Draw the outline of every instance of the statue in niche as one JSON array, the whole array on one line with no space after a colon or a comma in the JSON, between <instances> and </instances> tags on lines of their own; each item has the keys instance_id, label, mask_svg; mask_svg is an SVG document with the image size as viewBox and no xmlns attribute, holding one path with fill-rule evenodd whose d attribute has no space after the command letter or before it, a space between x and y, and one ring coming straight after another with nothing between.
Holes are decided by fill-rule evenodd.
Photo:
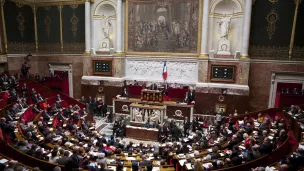
<instances>
[{"instance_id":1,"label":"statue in niche","mask_svg":"<svg viewBox=\"0 0 304 171\"><path fill-rule=\"evenodd\" d=\"M138 111L135 116L135 121L138 122L143 122L143 120L142 111Z\"/></svg>"},{"instance_id":2,"label":"statue in niche","mask_svg":"<svg viewBox=\"0 0 304 171\"><path fill-rule=\"evenodd\" d=\"M153 111L150 118L151 122L155 123L157 125L159 122L160 124L160 112L156 110L153 110Z\"/></svg>"},{"instance_id":3,"label":"statue in niche","mask_svg":"<svg viewBox=\"0 0 304 171\"><path fill-rule=\"evenodd\" d=\"M219 42L217 55L231 55L230 48L230 41L228 39L229 32L231 28L231 20L233 16L233 13L232 16L228 17L227 17L225 13L219 23L218 21L220 28L220 40Z\"/></svg>"},{"instance_id":4,"label":"statue in niche","mask_svg":"<svg viewBox=\"0 0 304 171\"><path fill-rule=\"evenodd\" d=\"M221 27L221 32L220 36L222 37L219 37L223 40L228 40L228 36L231 26L231 18L233 17L226 17L226 14L225 14L219 23L220 29Z\"/></svg>"},{"instance_id":5,"label":"statue in niche","mask_svg":"<svg viewBox=\"0 0 304 171\"><path fill-rule=\"evenodd\" d=\"M112 24L110 20L109 21L109 17L105 16L103 16L104 25L102 29L104 38L107 39L111 38L110 37L110 28Z\"/></svg>"},{"instance_id":6,"label":"statue in niche","mask_svg":"<svg viewBox=\"0 0 304 171\"><path fill-rule=\"evenodd\" d=\"M149 118L148 114L148 110L145 111L144 121L147 122Z\"/></svg>"}]
</instances>

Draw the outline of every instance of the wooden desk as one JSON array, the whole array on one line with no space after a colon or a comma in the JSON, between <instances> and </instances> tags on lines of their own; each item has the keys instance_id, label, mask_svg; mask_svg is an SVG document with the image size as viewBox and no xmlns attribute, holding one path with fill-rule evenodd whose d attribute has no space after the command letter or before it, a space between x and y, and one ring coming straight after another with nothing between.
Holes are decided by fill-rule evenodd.
<instances>
[{"instance_id":1,"label":"wooden desk","mask_svg":"<svg viewBox=\"0 0 304 171\"><path fill-rule=\"evenodd\" d=\"M184 117L188 117L192 122L193 118L193 113L194 107L193 105L181 104L174 101L163 101L162 103L156 102L145 102L140 100L142 99L130 98L128 99L113 99L113 113L117 114L130 115L130 106L132 103L136 103L145 105L158 106L165 106L166 110L165 109L166 114L165 115L169 117L167 118L173 118L179 120L184 119ZM182 117L180 117L176 115L175 114L176 111L180 111L182 113Z\"/></svg>"},{"instance_id":2,"label":"wooden desk","mask_svg":"<svg viewBox=\"0 0 304 171\"><path fill-rule=\"evenodd\" d=\"M153 129L149 129L137 127L127 126L126 129L126 135L128 138L132 138L142 140L154 141L158 141L158 130Z\"/></svg>"},{"instance_id":3,"label":"wooden desk","mask_svg":"<svg viewBox=\"0 0 304 171\"><path fill-rule=\"evenodd\" d=\"M142 90L141 91L141 100L144 101L160 102L164 101L163 100L163 98L162 91L156 90L150 90L144 89Z\"/></svg>"}]
</instances>

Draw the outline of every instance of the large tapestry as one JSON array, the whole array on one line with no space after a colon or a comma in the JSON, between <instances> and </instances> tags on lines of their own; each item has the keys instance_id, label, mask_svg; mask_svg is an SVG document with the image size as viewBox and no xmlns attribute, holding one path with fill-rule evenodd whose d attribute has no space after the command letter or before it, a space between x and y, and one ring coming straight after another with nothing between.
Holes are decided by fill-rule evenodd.
<instances>
[{"instance_id":1,"label":"large tapestry","mask_svg":"<svg viewBox=\"0 0 304 171\"><path fill-rule=\"evenodd\" d=\"M127 24L128 32L126 33L128 44L126 52L156 52L179 53L198 53L199 29L200 25L199 19L200 11L199 13L200 0L149 0L145 1L133 0L129 0L127 3L127 9L128 15Z\"/></svg>"}]
</instances>

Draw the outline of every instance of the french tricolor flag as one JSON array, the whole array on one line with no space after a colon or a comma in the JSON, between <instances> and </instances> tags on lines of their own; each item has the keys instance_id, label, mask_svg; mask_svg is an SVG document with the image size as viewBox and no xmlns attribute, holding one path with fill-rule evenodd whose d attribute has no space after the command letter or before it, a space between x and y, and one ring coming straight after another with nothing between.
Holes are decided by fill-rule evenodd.
<instances>
[{"instance_id":1,"label":"french tricolor flag","mask_svg":"<svg viewBox=\"0 0 304 171\"><path fill-rule=\"evenodd\" d=\"M163 71L162 76L163 74L163 79L166 80L167 78L167 70L166 61L164 61Z\"/></svg>"}]
</instances>

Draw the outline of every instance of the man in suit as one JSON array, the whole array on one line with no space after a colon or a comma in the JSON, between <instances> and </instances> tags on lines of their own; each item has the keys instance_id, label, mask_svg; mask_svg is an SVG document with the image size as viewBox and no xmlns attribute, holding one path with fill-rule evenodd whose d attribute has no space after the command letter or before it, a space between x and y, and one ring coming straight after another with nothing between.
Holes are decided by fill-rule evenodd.
<instances>
[{"instance_id":1,"label":"man in suit","mask_svg":"<svg viewBox=\"0 0 304 171\"><path fill-rule=\"evenodd\" d=\"M157 84L156 83L152 83L150 87L150 90L157 90L158 88Z\"/></svg>"},{"instance_id":2,"label":"man in suit","mask_svg":"<svg viewBox=\"0 0 304 171\"><path fill-rule=\"evenodd\" d=\"M195 92L192 87L191 89L190 87L190 89L188 93L188 97L189 103L195 103Z\"/></svg>"},{"instance_id":3,"label":"man in suit","mask_svg":"<svg viewBox=\"0 0 304 171\"><path fill-rule=\"evenodd\" d=\"M121 97L123 97L128 98L129 96L129 94L126 87L124 87L123 90L122 94L121 92Z\"/></svg>"},{"instance_id":4,"label":"man in suit","mask_svg":"<svg viewBox=\"0 0 304 171\"><path fill-rule=\"evenodd\" d=\"M146 166L147 170L150 170L150 167L152 171L152 165L151 161L147 160L147 156L145 155L143 155L142 158L142 160L139 164L140 169L145 168Z\"/></svg>"},{"instance_id":5,"label":"man in suit","mask_svg":"<svg viewBox=\"0 0 304 171\"><path fill-rule=\"evenodd\" d=\"M30 94L33 98L36 93L37 95L37 93L33 87Z\"/></svg>"},{"instance_id":6,"label":"man in suit","mask_svg":"<svg viewBox=\"0 0 304 171\"><path fill-rule=\"evenodd\" d=\"M58 94L57 93L56 101L59 102L63 101L60 95Z\"/></svg>"},{"instance_id":7,"label":"man in suit","mask_svg":"<svg viewBox=\"0 0 304 171\"><path fill-rule=\"evenodd\" d=\"M273 145L270 141L269 138L265 138L263 144L260 145L258 149L261 154L264 155L262 154L267 154L271 153L273 149Z\"/></svg>"},{"instance_id":8,"label":"man in suit","mask_svg":"<svg viewBox=\"0 0 304 171\"><path fill-rule=\"evenodd\" d=\"M49 121L51 118L52 117L48 114L47 110L44 110L42 114L42 116L45 121Z\"/></svg>"},{"instance_id":9,"label":"man in suit","mask_svg":"<svg viewBox=\"0 0 304 171\"><path fill-rule=\"evenodd\" d=\"M80 101L80 102L85 104L86 102L85 97L83 95L79 101Z\"/></svg>"},{"instance_id":10,"label":"man in suit","mask_svg":"<svg viewBox=\"0 0 304 171\"><path fill-rule=\"evenodd\" d=\"M37 97L39 102L44 101L43 96L42 98L41 94L38 94Z\"/></svg>"},{"instance_id":11,"label":"man in suit","mask_svg":"<svg viewBox=\"0 0 304 171\"><path fill-rule=\"evenodd\" d=\"M189 122L188 117L185 117L184 124L184 136L188 136L189 135L188 131L190 128L190 120Z\"/></svg>"},{"instance_id":12,"label":"man in suit","mask_svg":"<svg viewBox=\"0 0 304 171\"><path fill-rule=\"evenodd\" d=\"M37 102L38 104L39 100L37 94L34 94L33 99L32 97L32 102L36 104Z\"/></svg>"},{"instance_id":13,"label":"man in suit","mask_svg":"<svg viewBox=\"0 0 304 171\"><path fill-rule=\"evenodd\" d=\"M40 110L38 109L36 104L35 103L32 109L32 112L36 114L40 113Z\"/></svg>"},{"instance_id":14,"label":"man in suit","mask_svg":"<svg viewBox=\"0 0 304 171\"><path fill-rule=\"evenodd\" d=\"M99 103L96 97L95 97L92 103L93 111L94 114L97 114L98 110L98 103Z\"/></svg>"},{"instance_id":15,"label":"man in suit","mask_svg":"<svg viewBox=\"0 0 304 171\"><path fill-rule=\"evenodd\" d=\"M27 83L24 83L21 89L22 93L24 92L27 93L28 92L28 88L26 84Z\"/></svg>"},{"instance_id":16,"label":"man in suit","mask_svg":"<svg viewBox=\"0 0 304 171\"><path fill-rule=\"evenodd\" d=\"M68 163L70 158L69 157L70 153L69 155L69 151L65 151L64 154L64 156L63 156L58 159L57 160L57 164L62 165L67 165Z\"/></svg>"},{"instance_id":17,"label":"man in suit","mask_svg":"<svg viewBox=\"0 0 304 171\"><path fill-rule=\"evenodd\" d=\"M20 126L23 132L25 133L30 132L34 130L34 128L31 124L30 126L26 124L25 125L25 120L23 119L21 119Z\"/></svg>"},{"instance_id":18,"label":"man in suit","mask_svg":"<svg viewBox=\"0 0 304 171\"><path fill-rule=\"evenodd\" d=\"M106 117L107 111L107 103L106 105L104 101L102 101L101 106L102 117Z\"/></svg>"},{"instance_id":19,"label":"man in suit","mask_svg":"<svg viewBox=\"0 0 304 171\"><path fill-rule=\"evenodd\" d=\"M55 107L58 109L62 109L62 107L59 101L56 101L56 103Z\"/></svg>"}]
</instances>

